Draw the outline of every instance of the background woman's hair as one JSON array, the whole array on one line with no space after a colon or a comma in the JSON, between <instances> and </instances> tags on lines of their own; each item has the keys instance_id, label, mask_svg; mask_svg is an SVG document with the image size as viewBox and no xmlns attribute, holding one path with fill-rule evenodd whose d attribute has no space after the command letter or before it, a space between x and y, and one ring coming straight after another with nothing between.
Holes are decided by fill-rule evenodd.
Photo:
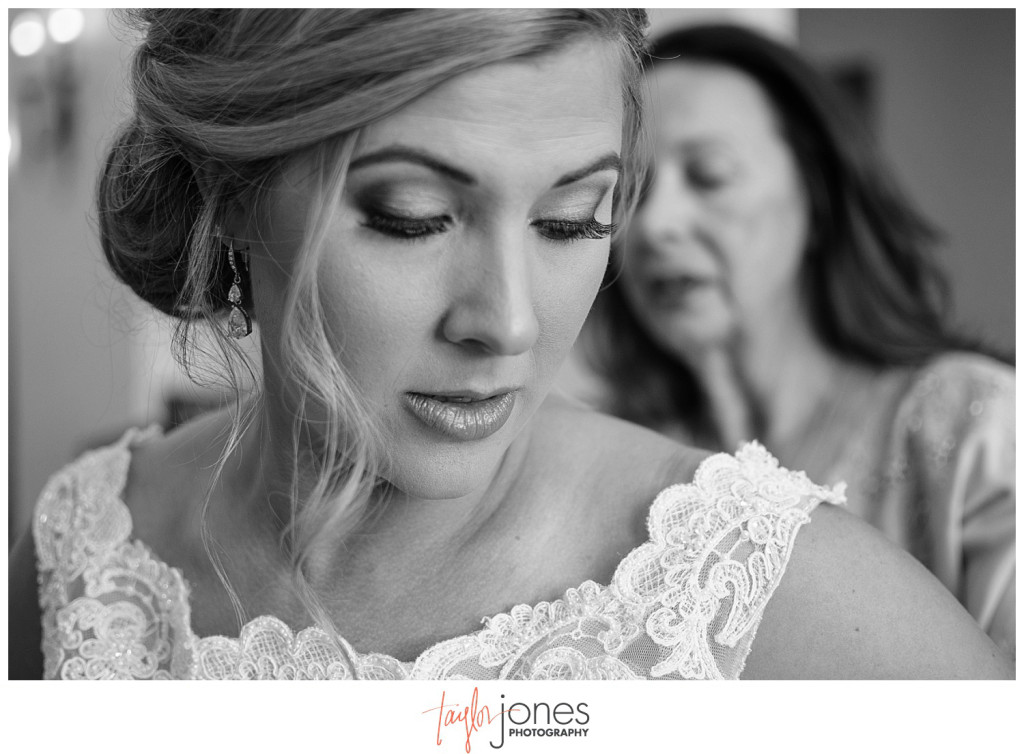
<instances>
[{"instance_id":1,"label":"background woman's hair","mask_svg":"<svg viewBox=\"0 0 1024 754\"><path fill-rule=\"evenodd\" d=\"M302 158L320 169L300 259L293 272L282 319L281 352L296 409L289 460L296 471L290 492L291 524L285 535L299 586L310 610L321 623L330 623L305 575L306 560L317 537L342 534L360 520L388 460L377 431L339 361L319 297L316 271L325 228L340 191L359 129L394 112L448 79L489 64L555 52L587 36L613 41L621 53L624 103L623 174L615 206L619 218L636 202L644 159L639 157L641 57L647 20L643 10L599 9L467 10L239 9L150 9L126 12L126 20L146 33L132 64L133 115L114 141L99 183L98 212L103 252L115 273L145 301L180 320L175 339L177 357L188 370L194 363L198 327L205 323L238 396L232 429L217 475L257 411L258 401L242 402L237 370L253 367L219 324L227 310L231 274L217 229L234 207L257 208L286 162ZM245 614L204 532L211 557L231 596L240 622ZM309 432L314 414L324 431Z\"/></svg>"},{"instance_id":2,"label":"background woman's hair","mask_svg":"<svg viewBox=\"0 0 1024 754\"><path fill-rule=\"evenodd\" d=\"M896 185L867 126L835 86L795 51L752 30L724 23L683 28L652 41L648 65L670 65L675 61L719 64L741 71L755 80L769 97L782 135L794 155L810 201L809 239L802 266L802 282L812 323L822 342L838 354L861 362L879 365L920 365L938 353L954 348L992 352L952 331L948 323L949 285L933 254L940 235ZM610 381L614 414L654 427L670 416L698 429L708 429L698 382L688 368L649 339L622 294L617 266L613 266L584 331L584 350L592 365ZM616 260L629 251L616 248Z\"/></svg>"}]
</instances>

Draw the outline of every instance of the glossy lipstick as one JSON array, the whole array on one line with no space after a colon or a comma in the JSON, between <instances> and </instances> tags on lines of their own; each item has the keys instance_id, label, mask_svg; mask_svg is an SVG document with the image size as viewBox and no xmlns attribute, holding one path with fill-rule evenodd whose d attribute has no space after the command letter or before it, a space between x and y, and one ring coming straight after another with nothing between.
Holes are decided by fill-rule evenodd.
<instances>
[{"instance_id":1,"label":"glossy lipstick","mask_svg":"<svg viewBox=\"0 0 1024 754\"><path fill-rule=\"evenodd\" d=\"M463 393L429 394L410 392L405 394L405 404L414 416L428 427L458 441L471 441L483 439L497 432L506 423L515 405L515 391L509 390L485 396Z\"/></svg>"}]
</instances>

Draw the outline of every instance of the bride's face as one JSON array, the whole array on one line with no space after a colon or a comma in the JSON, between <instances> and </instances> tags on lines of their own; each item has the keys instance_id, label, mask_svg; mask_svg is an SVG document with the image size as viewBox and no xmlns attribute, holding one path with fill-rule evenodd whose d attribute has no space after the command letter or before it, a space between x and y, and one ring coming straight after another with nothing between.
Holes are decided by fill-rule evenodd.
<instances>
[{"instance_id":1,"label":"bride's face","mask_svg":"<svg viewBox=\"0 0 1024 754\"><path fill-rule=\"evenodd\" d=\"M610 42L584 41L547 56L492 65L453 79L361 133L348 173L341 203L330 222L318 272L319 288L338 358L383 433L391 461L390 482L407 493L430 498L459 497L487 483L513 440L528 425L577 335L599 287L608 257L613 190L617 181L622 121L621 73L616 49ZM265 352L280 354L278 320L311 196L307 172L295 165L271 193L259 224L253 274ZM270 358L265 376L268 400L284 394L283 373ZM260 261L260 245L271 262Z\"/></svg>"}]
</instances>

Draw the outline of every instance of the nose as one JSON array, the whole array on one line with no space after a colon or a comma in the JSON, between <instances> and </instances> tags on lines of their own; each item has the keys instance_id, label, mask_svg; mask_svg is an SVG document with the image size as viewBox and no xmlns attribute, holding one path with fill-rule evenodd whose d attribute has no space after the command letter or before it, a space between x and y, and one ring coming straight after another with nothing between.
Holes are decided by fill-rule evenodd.
<instances>
[{"instance_id":1,"label":"nose","mask_svg":"<svg viewBox=\"0 0 1024 754\"><path fill-rule=\"evenodd\" d=\"M538 340L539 326L534 307L530 260L523 232L515 231L489 237L477 254L471 255L467 263L460 264L454 274L452 302L442 322L442 334L449 342L482 349L497 355L515 355L529 351Z\"/></svg>"},{"instance_id":2,"label":"nose","mask_svg":"<svg viewBox=\"0 0 1024 754\"><path fill-rule=\"evenodd\" d=\"M684 240L695 231L696 211L694 199L676 170L667 166L656 170L642 204L637 211L636 223L647 242L658 248L671 245Z\"/></svg>"}]
</instances>

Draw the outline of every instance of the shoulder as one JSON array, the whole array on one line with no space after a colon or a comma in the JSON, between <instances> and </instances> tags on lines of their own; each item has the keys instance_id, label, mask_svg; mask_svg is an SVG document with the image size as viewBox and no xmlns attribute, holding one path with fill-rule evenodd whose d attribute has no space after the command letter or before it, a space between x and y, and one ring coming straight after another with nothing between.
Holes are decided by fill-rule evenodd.
<instances>
[{"instance_id":1,"label":"shoulder","mask_svg":"<svg viewBox=\"0 0 1024 754\"><path fill-rule=\"evenodd\" d=\"M561 529L573 532L573 541L582 547L590 557L602 561L591 569L603 583L628 553L648 540L651 506L662 491L675 485L691 482L697 468L708 454L676 443L648 430L558 397L549 397L538 410L529 440L530 466L530 486L525 495L533 507L540 501L549 508L547 515L559 520Z\"/></svg>"},{"instance_id":2,"label":"shoulder","mask_svg":"<svg viewBox=\"0 0 1024 754\"><path fill-rule=\"evenodd\" d=\"M991 383L1004 385L1008 382L1012 385L1015 375L1015 368L1011 365L980 353L965 351L949 351L933 358L921 368L922 375L935 374L941 379L982 384Z\"/></svg>"},{"instance_id":3,"label":"shoulder","mask_svg":"<svg viewBox=\"0 0 1024 754\"><path fill-rule=\"evenodd\" d=\"M841 484L832 490L815 484L803 473L786 470L758 443L748 443L733 455L718 453L701 461L692 481L668 487L658 495L648 515L648 542L631 552L618 569L612 586L623 603L654 610L644 621L654 643L672 650L651 670L654 677L735 678L741 670L762 615L782 579L798 533L821 502L840 503L844 497Z\"/></svg>"},{"instance_id":4,"label":"shoulder","mask_svg":"<svg viewBox=\"0 0 1024 754\"><path fill-rule=\"evenodd\" d=\"M912 456L926 463L925 469L940 470L953 468L952 460L966 453L973 457L981 449L1003 468L1012 468L1015 442L1015 368L980 354L964 352L951 352L937 357L917 370L893 417L893 438L906 445Z\"/></svg>"},{"instance_id":5,"label":"shoulder","mask_svg":"<svg viewBox=\"0 0 1024 754\"><path fill-rule=\"evenodd\" d=\"M559 397L551 397L542 405L534 445L549 458L557 458L563 475L601 497L614 497L621 501L633 500L638 506L649 507L655 496L669 486L692 481L695 472L703 460L710 456L709 452L681 444L658 433Z\"/></svg>"},{"instance_id":6,"label":"shoulder","mask_svg":"<svg viewBox=\"0 0 1024 754\"><path fill-rule=\"evenodd\" d=\"M760 678L945 678L1010 677L1012 668L952 595L911 556L893 546L868 524L832 506L819 506L812 515L811 523L803 528L773 599L767 604L743 677Z\"/></svg>"},{"instance_id":7,"label":"shoulder","mask_svg":"<svg viewBox=\"0 0 1024 754\"><path fill-rule=\"evenodd\" d=\"M544 458L557 464L559 476L589 499L612 508L610 520L620 518L628 512L634 519L651 517L648 528L657 516L658 505L664 507L681 496L689 500L692 496L696 505L711 505L735 495L738 483L749 494L806 512L822 501L837 503L844 501L843 485L832 489L817 485L802 472L786 470L760 443L747 443L734 454L715 453L681 444L645 428L563 401L548 401L535 444Z\"/></svg>"},{"instance_id":8,"label":"shoulder","mask_svg":"<svg viewBox=\"0 0 1024 754\"><path fill-rule=\"evenodd\" d=\"M178 549L187 550L201 536L197 528L200 507L210 489L214 471L229 434L230 417L224 410L202 415L165 434L154 434L132 446L130 466L127 471L122 498L131 515L135 534L158 552L174 555Z\"/></svg>"},{"instance_id":9,"label":"shoulder","mask_svg":"<svg viewBox=\"0 0 1024 754\"><path fill-rule=\"evenodd\" d=\"M950 352L936 357L917 370L904 400L910 406L919 410L964 419L980 417L988 408L1002 406L1012 408L1015 403L1015 367L980 354L965 352Z\"/></svg>"},{"instance_id":10,"label":"shoulder","mask_svg":"<svg viewBox=\"0 0 1024 754\"><path fill-rule=\"evenodd\" d=\"M118 544L126 539L131 531L130 515L121 502L127 478L131 455L131 445L153 434L155 430L128 430L115 444L87 452L52 476L41 493L35 508L32 525L33 540L40 569L46 571L78 559L76 553L82 555Z\"/></svg>"}]
</instances>

